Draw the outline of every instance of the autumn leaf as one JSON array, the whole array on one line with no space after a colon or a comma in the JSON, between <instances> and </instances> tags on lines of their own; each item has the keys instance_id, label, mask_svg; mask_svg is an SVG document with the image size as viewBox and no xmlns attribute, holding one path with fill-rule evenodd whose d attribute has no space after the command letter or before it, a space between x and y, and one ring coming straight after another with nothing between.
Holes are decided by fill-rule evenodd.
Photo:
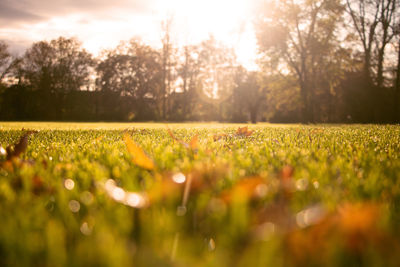
<instances>
[{"instance_id":1,"label":"autumn leaf","mask_svg":"<svg viewBox=\"0 0 400 267\"><path fill-rule=\"evenodd\" d=\"M214 142L219 140L223 138L227 138L227 134L221 133L223 134L217 134L213 135L213 140Z\"/></svg>"},{"instance_id":2,"label":"autumn leaf","mask_svg":"<svg viewBox=\"0 0 400 267\"><path fill-rule=\"evenodd\" d=\"M35 195L39 195L41 193L45 190L44 185L43 179L38 175L35 175L32 179L32 188L33 192Z\"/></svg>"},{"instance_id":3,"label":"autumn leaf","mask_svg":"<svg viewBox=\"0 0 400 267\"><path fill-rule=\"evenodd\" d=\"M239 180L233 188L229 190L222 192L221 196L222 200L228 203L232 201L235 198L240 198L240 200L245 201L251 198L257 198L264 197L266 193L267 187L264 182L262 178L258 176L252 177L246 177Z\"/></svg>"},{"instance_id":4,"label":"autumn leaf","mask_svg":"<svg viewBox=\"0 0 400 267\"><path fill-rule=\"evenodd\" d=\"M189 143L184 142L184 141L179 139L176 137L175 136L168 126L167 127L167 131L168 133L171 137L173 139L185 147L185 148L190 149L194 152L197 152L198 148L198 135L195 135L191 140Z\"/></svg>"},{"instance_id":5,"label":"autumn leaf","mask_svg":"<svg viewBox=\"0 0 400 267\"><path fill-rule=\"evenodd\" d=\"M19 142L15 144L13 148L10 146L9 145L6 149L7 153L7 160L11 160L14 157L18 157L27 150L28 142L30 133L28 133L30 132L26 133L20 138Z\"/></svg>"},{"instance_id":6,"label":"autumn leaf","mask_svg":"<svg viewBox=\"0 0 400 267\"><path fill-rule=\"evenodd\" d=\"M247 125L246 127L239 127L236 132L235 135L238 136L243 136L247 137L251 135L252 135L253 131L249 130L248 129Z\"/></svg>"},{"instance_id":7,"label":"autumn leaf","mask_svg":"<svg viewBox=\"0 0 400 267\"><path fill-rule=\"evenodd\" d=\"M0 153L7 156L5 161L0 163L0 167L7 170L7 171L12 172L14 171L14 167L20 167L22 164L27 163L33 163L30 161L23 161L19 158L21 154L25 152L28 146L29 136L32 134L37 133L37 131L29 130L23 134L17 143L16 142L13 146L11 145L7 146L5 150L3 149L5 148L0 147Z\"/></svg>"},{"instance_id":8,"label":"autumn leaf","mask_svg":"<svg viewBox=\"0 0 400 267\"><path fill-rule=\"evenodd\" d=\"M293 179L294 169L292 166L288 165L284 166L280 173L281 186L284 193L290 195L294 189L294 184Z\"/></svg>"},{"instance_id":9,"label":"autumn leaf","mask_svg":"<svg viewBox=\"0 0 400 267\"><path fill-rule=\"evenodd\" d=\"M137 145L135 143L131 138L128 133L125 133L123 138L127 147L127 149L129 153L132 157L132 162L138 166L144 168L144 169L153 170L155 166L154 167L154 162L149 158L141 148Z\"/></svg>"},{"instance_id":10,"label":"autumn leaf","mask_svg":"<svg viewBox=\"0 0 400 267\"><path fill-rule=\"evenodd\" d=\"M190 148L194 151L198 150L198 135L195 135L191 140L189 144Z\"/></svg>"},{"instance_id":11,"label":"autumn leaf","mask_svg":"<svg viewBox=\"0 0 400 267\"><path fill-rule=\"evenodd\" d=\"M95 139L95 142L99 142L105 137L103 135L98 137Z\"/></svg>"}]
</instances>

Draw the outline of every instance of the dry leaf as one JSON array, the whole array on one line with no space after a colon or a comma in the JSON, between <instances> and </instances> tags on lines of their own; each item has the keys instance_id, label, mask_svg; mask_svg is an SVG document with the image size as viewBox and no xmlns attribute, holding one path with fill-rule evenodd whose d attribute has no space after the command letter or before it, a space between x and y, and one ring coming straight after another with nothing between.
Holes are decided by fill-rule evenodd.
<instances>
[{"instance_id":1,"label":"dry leaf","mask_svg":"<svg viewBox=\"0 0 400 267\"><path fill-rule=\"evenodd\" d=\"M213 135L213 141L217 141L223 138L227 138L227 134L221 133L223 134L217 134Z\"/></svg>"},{"instance_id":2,"label":"dry leaf","mask_svg":"<svg viewBox=\"0 0 400 267\"><path fill-rule=\"evenodd\" d=\"M235 186L229 190L222 192L221 197L223 201L229 203L235 198L240 198L240 200L246 201L251 198L257 198L265 196L266 192L262 192L266 186L263 179L257 175L253 177L249 177L243 178L237 182Z\"/></svg>"},{"instance_id":3,"label":"dry leaf","mask_svg":"<svg viewBox=\"0 0 400 267\"><path fill-rule=\"evenodd\" d=\"M128 133L125 133L123 138L127 147L127 149L129 153L132 157L132 162L138 166L144 168L144 169L153 170L154 168L154 163L145 153L139 146L135 144L135 143L131 138Z\"/></svg>"},{"instance_id":4,"label":"dry leaf","mask_svg":"<svg viewBox=\"0 0 400 267\"><path fill-rule=\"evenodd\" d=\"M189 144L190 148L194 151L198 150L198 135L195 135L191 140Z\"/></svg>"},{"instance_id":5,"label":"dry leaf","mask_svg":"<svg viewBox=\"0 0 400 267\"><path fill-rule=\"evenodd\" d=\"M29 130L22 135L17 144L16 142L13 147L10 145L6 147L6 160L8 161L14 158L19 158L20 155L26 151L28 145L29 137L30 135L39 132L37 131L33 130ZM2 153L4 154L4 150Z\"/></svg>"},{"instance_id":6,"label":"dry leaf","mask_svg":"<svg viewBox=\"0 0 400 267\"><path fill-rule=\"evenodd\" d=\"M15 144L13 150L9 145L6 149L7 153L7 160L9 160L14 157L19 157L20 155L21 154L26 151L28 145L29 133L25 133L20 139L19 142Z\"/></svg>"},{"instance_id":7,"label":"dry leaf","mask_svg":"<svg viewBox=\"0 0 400 267\"><path fill-rule=\"evenodd\" d=\"M248 129L247 125L246 127L239 127L235 134L237 136L244 136L246 137L250 136L253 132L254 131L248 130Z\"/></svg>"},{"instance_id":8,"label":"dry leaf","mask_svg":"<svg viewBox=\"0 0 400 267\"><path fill-rule=\"evenodd\" d=\"M182 140L181 140L176 137L175 136L168 126L167 125L167 130L169 135L176 141L184 146L185 148L190 149L194 152L197 152L198 148L198 135L195 135L191 140L189 143L187 143Z\"/></svg>"},{"instance_id":9,"label":"dry leaf","mask_svg":"<svg viewBox=\"0 0 400 267\"><path fill-rule=\"evenodd\" d=\"M99 142L105 137L103 135L98 137L95 139L95 142Z\"/></svg>"}]
</instances>

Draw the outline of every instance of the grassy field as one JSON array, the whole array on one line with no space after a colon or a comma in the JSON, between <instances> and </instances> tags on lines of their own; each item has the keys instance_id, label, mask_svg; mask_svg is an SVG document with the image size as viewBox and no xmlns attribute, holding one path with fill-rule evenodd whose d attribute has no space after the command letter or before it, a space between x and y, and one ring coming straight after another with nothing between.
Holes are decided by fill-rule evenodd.
<instances>
[{"instance_id":1,"label":"grassy field","mask_svg":"<svg viewBox=\"0 0 400 267\"><path fill-rule=\"evenodd\" d=\"M168 127L164 124L64 123L0 123L0 266L399 266L400 259L400 126L352 125L250 125L247 130L244 125L226 124L173 124Z\"/></svg>"}]
</instances>

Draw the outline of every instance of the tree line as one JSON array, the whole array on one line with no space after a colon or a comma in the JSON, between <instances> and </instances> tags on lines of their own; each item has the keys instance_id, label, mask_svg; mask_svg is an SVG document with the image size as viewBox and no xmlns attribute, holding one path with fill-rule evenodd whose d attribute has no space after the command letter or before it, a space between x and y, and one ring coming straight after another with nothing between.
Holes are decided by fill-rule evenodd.
<instances>
[{"instance_id":1,"label":"tree line","mask_svg":"<svg viewBox=\"0 0 400 267\"><path fill-rule=\"evenodd\" d=\"M113 49L105 50L96 58L85 50L77 39L60 37L54 40L36 42L20 57L12 57L5 42L0 42L0 120L76 120L95 121L99 120L136 121L150 120L159 121L220 121L243 122L247 121L296 122L360 122L391 123L400 121L400 2L395 0L284 0L280 1L264 1L264 5L258 9L255 23L259 52L259 71L249 71L237 62L234 50L220 43L212 36L200 43L177 47L172 42L171 21L167 20L163 25L162 47L157 50L138 39L122 42Z\"/></svg>"}]
</instances>

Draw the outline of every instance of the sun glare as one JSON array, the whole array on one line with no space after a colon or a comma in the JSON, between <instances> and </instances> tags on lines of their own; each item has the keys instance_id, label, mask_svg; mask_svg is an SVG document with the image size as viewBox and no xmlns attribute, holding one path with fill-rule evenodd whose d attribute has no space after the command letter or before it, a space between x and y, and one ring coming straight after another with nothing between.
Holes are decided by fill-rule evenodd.
<instances>
[{"instance_id":1,"label":"sun glare","mask_svg":"<svg viewBox=\"0 0 400 267\"><path fill-rule=\"evenodd\" d=\"M235 50L239 63L249 69L253 70L257 68L255 63L256 53L256 40L253 27L252 15L254 10L254 6L257 0L204 0L200 1L194 0L155 0L151 12L134 14L128 11L115 11L108 17L91 17L87 15L78 13L55 17L36 24L24 25L24 32L29 32L29 38L34 41L49 40L62 36L67 37L76 37L82 41L83 47L96 56L104 49L111 49L117 46L120 41L128 40L134 37L139 37L146 43L159 48L161 44L161 23L167 18L172 18L171 38L178 47L189 44L196 44L209 38L210 35L227 46ZM18 38L24 38L27 34L17 33Z\"/></svg>"},{"instance_id":2,"label":"sun glare","mask_svg":"<svg viewBox=\"0 0 400 267\"><path fill-rule=\"evenodd\" d=\"M160 13L161 17L172 17L175 25L174 29L177 33L177 40L180 45L196 43L206 39L211 35L226 45L235 49L239 62L249 69L256 69L255 61L256 55L256 40L253 27L252 16L255 1L243 0L205 0L201 1L191 0L180 0L164 1L160 0Z\"/></svg>"}]
</instances>

